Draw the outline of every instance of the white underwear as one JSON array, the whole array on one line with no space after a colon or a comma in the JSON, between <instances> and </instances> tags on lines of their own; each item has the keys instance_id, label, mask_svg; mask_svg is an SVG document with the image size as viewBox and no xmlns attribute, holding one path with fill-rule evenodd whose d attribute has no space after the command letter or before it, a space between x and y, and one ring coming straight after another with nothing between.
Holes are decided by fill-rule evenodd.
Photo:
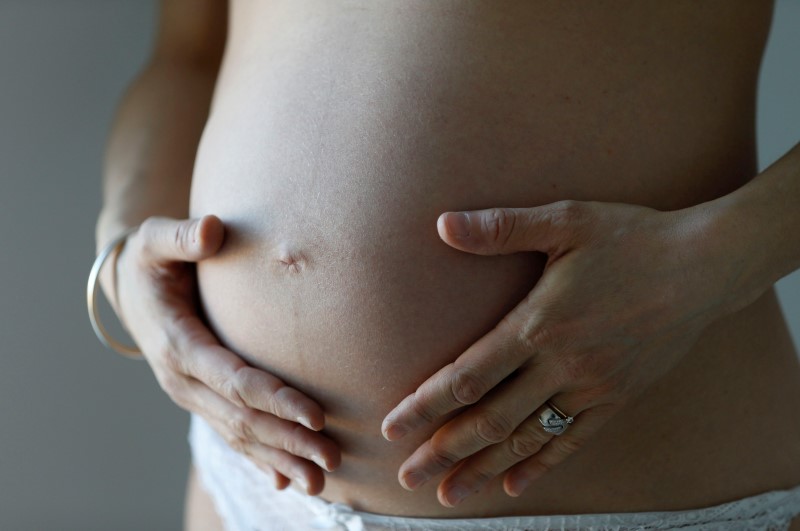
<instances>
[{"instance_id":1,"label":"white underwear","mask_svg":"<svg viewBox=\"0 0 800 531\"><path fill-rule=\"evenodd\" d=\"M204 487L212 498L227 531L280 531L326 529L350 531L372 530L387 531L451 531L458 530L527 531L566 530L618 531L641 530L698 530L751 531L755 530L786 531L792 519L800 513L800 486L787 490L770 492L703 509L675 511L572 515L559 515L462 519L439 519L396 517L356 511L347 505L327 502L319 498L305 495L290 488L280 491L273 487L272 480L245 457L232 449L206 422L196 415L192 415L189 438L194 463Z\"/></svg>"}]
</instances>

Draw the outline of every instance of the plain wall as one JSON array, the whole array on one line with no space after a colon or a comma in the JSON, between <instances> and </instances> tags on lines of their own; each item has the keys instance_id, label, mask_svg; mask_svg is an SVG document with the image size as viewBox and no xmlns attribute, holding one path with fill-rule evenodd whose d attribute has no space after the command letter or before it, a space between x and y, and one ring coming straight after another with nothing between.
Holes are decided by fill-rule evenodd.
<instances>
[{"instance_id":1,"label":"plain wall","mask_svg":"<svg viewBox=\"0 0 800 531\"><path fill-rule=\"evenodd\" d=\"M186 433L189 418L162 393L145 363L127 360L102 347L93 334L86 314L85 284L94 255L94 226L101 203L100 176L105 138L117 101L147 54L154 31L154 1L124 0L0 0L0 316L0 528L4 530L105 530L180 529L182 518L183 491L189 460ZM761 167L768 165L800 139L800 1L780 0L762 74L758 127ZM780 295L796 341L800 336L800 272L779 282Z\"/></svg>"}]
</instances>

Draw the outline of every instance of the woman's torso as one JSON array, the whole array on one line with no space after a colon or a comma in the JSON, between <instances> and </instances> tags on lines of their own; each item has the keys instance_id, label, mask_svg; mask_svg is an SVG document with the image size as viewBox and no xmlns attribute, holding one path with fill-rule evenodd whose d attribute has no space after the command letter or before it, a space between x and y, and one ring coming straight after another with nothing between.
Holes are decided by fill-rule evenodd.
<instances>
[{"instance_id":1,"label":"woman's torso","mask_svg":"<svg viewBox=\"0 0 800 531\"><path fill-rule=\"evenodd\" d=\"M772 290L748 308L713 325L678 367L602 430L585 448L518 498L508 498L496 483L456 510L437 505L434 481L413 494L402 490L395 477L400 464L431 431L391 444L380 436L381 419L408 393L493 327L537 282L544 260L538 253L486 257L457 252L438 239L435 222L440 212L498 206L535 206L566 198L637 203L668 211L706 201L737 188L755 174L754 90L772 6L747 2L492 2L486 1L232 2L229 38L211 115L198 152L192 189L191 216L216 213L229 227L221 254L198 265L199 286L210 324L225 345L316 399L326 411L326 432L343 446L342 467L328 476L323 498L375 512L427 516L488 515L671 509L706 505L800 482L800 378L794 351Z\"/></svg>"}]
</instances>

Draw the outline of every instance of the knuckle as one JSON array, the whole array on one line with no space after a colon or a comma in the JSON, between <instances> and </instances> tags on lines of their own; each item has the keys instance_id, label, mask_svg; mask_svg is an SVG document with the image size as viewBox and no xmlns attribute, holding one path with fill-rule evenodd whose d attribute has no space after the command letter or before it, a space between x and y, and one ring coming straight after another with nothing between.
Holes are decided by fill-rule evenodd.
<instances>
[{"instance_id":1,"label":"knuckle","mask_svg":"<svg viewBox=\"0 0 800 531\"><path fill-rule=\"evenodd\" d=\"M436 438L431 440L431 445L430 449L431 457L436 464L443 469L447 469L450 468L458 462L459 458L448 449L441 443L436 441Z\"/></svg>"},{"instance_id":2,"label":"knuckle","mask_svg":"<svg viewBox=\"0 0 800 531\"><path fill-rule=\"evenodd\" d=\"M496 476L497 472L491 470L484 467L474 467L470 472L471 477L477 485L482 485L488 482Z\"/></svg>"},{"instance_id":3,"label":"knuckle","mask_svg":"<svg viewBox=\"0 0 800 531\"><path fill-rule=\"evenodd\" d=\"M280 417L283 410L281 398L286 388L287 387L282 385L276 389L268 391L264 397L264 406L267 411L268 412L276 416Z\"/></svg>"},{"instance_id":4,"label":"knuckle","mask_svg":"<svg viewBox=\"0 0 800 531\"><path fill-rule=\"evenodd\" d=\"M229 423L226 422L215 425L214 429L231 449L239 453L245 454L247 455L249 451L248 448L249 442L239 437L238 435L231 431Z\"/></svg>"},{"instance_id":5,"label":"knuckle","mask_svg":"<svg viewBox=\"0 0 800 531\"><path fill-rule=\"evenodd\" d=\"M557 462L561 461L568 456L578 451L583 446L584 442L582 439L575 437L558 437L552 442L553 450L555 453Z\"/></svg>"},{"instance_id":6,"label":"knuckle","mask_svg":"<svg viewBox=\"0 0 800 531\"><path fill-rule=\"evenodd\" d=\"M515 434L510 438L509 450L511 451L512 455L518 458L526 458L538 452L542 446L542 442L539 437L534 436L530 433L521 433Z\"/></svg>"},{"instance_id":7,"label":"knuckle","mask_svg":"<svg viewBox=\"0 0 800 531\"><path fill-rule=\"evenodd\" d=\"M245 405L279 416L284 409L284 404L290 400L290 388L282 382L274 380L265 380L263 371L248 365L243 365L235 370L233 378L228 380L227 395L231 401Z\"/></svg>"},{"instance_id":8,"label":"knuckle","mask_svg":"<svg viewBox=\"0 0 800 531\"><path fill-rule=\"evenodd\" d=\"M237 452L242 454L249 455L249 442L242 438L235 435L229 433L225 437L226 442L231 448Z\"/></svg>"},{"instance_id":9,"label":"knuckle","mask_svg":"<svg viewBox=\"0 0 800 531\"><path fill-rule=\"evenodd\" d=\"M519 328L517 334L518 341L529 351L534 352L549 348L554 345L554 334L551 327L541 319L535 319L523 323Z\"/></svg>"},{"instance_id":10,"label":"knuckle","mask_svg":"<svg viewBox=\"0 0 800 531\"><path fill-rule=\"evenodd\" d=\"M591 230L596 221L592 214L592 210L589 202L573 200L563 200L554 204L554 208L550 209L547 215L550 226L563 233L577 235L585 233L587 230Z\"/></svg>"},{"instance_id":11,"label":"knuckle","mask_svg":"<svg viewBox=\"0 0 800 531\"><path fill-rule=\"evenodd\" d=\"M476 420L475 430L478 437L485 442L492 444L500 442L508 438L512 432L513 428L508 418L498 412L494 411L480 414Z\"/></svg>"},{"instance_id":12,"label":"knuckle","mask_svg":"<svg viewBox=\"0 0 800 531\"><path fill-rule=\"evenodd\" d=\"M242 364L234 369L233 374L233 379L237 382L236 385L240 392L245 390L251 386L254 382L254 371L257 370L247 364Z\"/></svg>"},{"instance_id":13,"label":"knuckle","mask_svg":"<svg viewBox=\"0 0 800 531\"><path fill-rule=\"evenodd\" d=\"M181 222L176 225L173 235L173 244L179 251L187 252L191 249L194 235L194 223L189 223Z\"/></svg>"},{"instance_id":14,"label":"knuckle","mask_svg":"<svg viewBox=\"0 0 800 531\"><path fill-rule=\"evenodd\" d=\"M161 374L158 380L161 387L168 396L179 406L184 407L182 403L184 401L183 392L183 387L181 379L175 372L168 371Z\"/></svg>"},{"instance_id":15,"label":"knuckle","mask_svg":"<svg viewBox=\"0 0 800 531\"><path fill-rule=\"evenodd\" d=\"M235 378L219 383L219 388L222 392L222 395L230 401L240 407L246 407L247 405L239 391L239 384Z\"/></svg>"},{"instance_id":16,"label":"knuckle","mask_svg":"<svg viewBox=\"0 0 800 531\"><path fill-rule=\"evenodd\" d=\"M507 242L513 232L516 221L516 215L511 209L499 208L490 208L481 219L481 223L483 224L482 231L489 236L490 240L494 242L498 248L502 248Z\"/></svg>"},{"instance_id":17,"label":"knuckle","mask_svg":"<svg viewBox=\"0 0 800 531\"><path fill-rule=\"evenodd\" d=\"M416 398L411 402L411 408L415 415L421 418L428 423L432 422L436 417L436 415L429 405L425 402Z\"/></svg>"},{"instance_id":18,"label":"knuckle","mask_svg":"<svg viewBox=\"0 0 800 531\"><path fill-rule=\"evenodd\" d=\"M245 407L247 403L244 398L242 390L243 384L243 379L242 381L240 370L237 370L232 377L220 382L219 386L224 397L235 404L241 407Z\"/></svg>"},{"instance_id":19,"label":"knuckle","mask_svg":"<svg viewBox=\"0 0 800 531\"><path fill-rule=\"evenodd\" d=\"M555 464L546 459L538 459L532 464L531 468L536 471L536 475L543 475L548 473L554 468Z\"/></svg>"},{"instance_id":20,"label":"knuckle","mask_svg":"<svg viewBox=\"0 0 800 531\"><path fill-rule=\"evenodd\" d=\"M543 430L539 420L535 418L531 418L524 423L516 432L511 435L510 440L509 448L513 455L520 457L528 457L540 451L544 444L551 440L552 436Z\"/></svg>"},{"instance_id":21,"label":"knuckle","mask_svg":"<svg viewBox=\"0 0 800 531\"><path fill-rule=\"evenodd\" d=\"M585 212L582 202L574 200L569 199L556 202L550 212L550 222L555 226L562 228L566 228L583 219Z\"/></svg>"},{"instance_id":22,"label":"knuckle","mask_svg":"<svg viewBox=\"0 0 800 531\"><path fill-rule=\"evenodd\" d=\"M293 388L286 385L280 385L275 391L270 394L271 408L275 415L284 416L285 412L291 410L293 406L297 406L294 395L296 394Z\"/></svg>"},{"instance_id":23,"label":"knuckle","mask_svg":"<svg viewBox=\"0 0 800 531\"><path fill-rule=\"evenodd\" d=\"M281 441L281 448L292 455L301 456L308 454L304 452L305 442L305 434L300 426L297 426L289 432Z\"/></svg>"},{"instance_id":24,"label":"knuckle","mask_svg":"<svg viewBox=\"0 0 800 531\"><path fill-rule=\"evenodd\" d=\"M171 237L171 242L174 249L182 250L186 247L184 242L185 238L183 227L183 224L177 224L173 229Z\"/></svg>"},{"instance_id":25,"label":"knuckle","mask_svg":"<svg viewBox=\"0 0 800 531\"><path fill-rule=\"evenodd\" d=\"M476 402L485 394L485 385L480 377L474 371L467 369L461 369L454 374L450 385L452 396L454 401L463 405L468 405Z\"/></svg>"},{"instance_id":26,"label":"knuckle","mask_svg":"<svg viewBox=\"0 0 800 531\"><path fill-rule=\"evenodd\" d=\"M587 391L592 399L614 393L619 380L614 372L618 369L618 361L610 358L597 351L589 351L580 353L566 354L558 358L558 370L562 381L573 383L579 383L587 387Z\"/></svg>"},{"instance_id":27,"label":"knuckle","mask_svg":"<svg viewBox=\"0 0 800 531\"><path fill-rule=\"evenodd\" d=\"M233 435L238 439L245 441L252 441L254 439L251 427L251 416L247 410L244 409L228 419L228 426Z\"/></svg>"},{"instance_id":28,"label":"knuckle","mask_svg":"<svg viewBox=\"0 0 800 531\"><path fill-rule=\"evenodd\" d=\"M560 380L568 382L581 382L591 377L593 373L592 368L592 363L584 357L576 357L565 355L559 361L559 369L562 375Z\"/></svg>"},{"instance_id":29,"label":"knuckle","mask_svg":"<svg viewBox=\"0 0 800 531\"><path fill-rule=\"evenodd\" d=\"M458 460L450 454L446 452L439 450L434 450L432 453L432 457L435 463L440 467L444 469L448 469L452 467Z\"/></svg>"},{"instance_id":30,"label":"knuckle","mask_svg":"<svg viewBox=\"0 0 800 531\"><path fill-rule=\"evenodd\" d=\"M164 365L170 372L175 373L182 373L182 364L179 357L174 349L168 346L160 348L160 356Z\"/></svg>"}]
</instances>

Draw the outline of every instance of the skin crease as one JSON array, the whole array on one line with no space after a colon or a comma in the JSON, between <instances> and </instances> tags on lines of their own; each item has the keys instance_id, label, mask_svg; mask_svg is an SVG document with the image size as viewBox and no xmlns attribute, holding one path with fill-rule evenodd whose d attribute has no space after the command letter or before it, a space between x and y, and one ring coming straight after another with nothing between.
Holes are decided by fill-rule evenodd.
<instances>
[{"instance_id":1,"label":"skin crease","mask_svg":"<svg viewBox=\"0 0 800 531\"><path fill-rule=\"evenodd\" d=\"M438 496L443 505L454 507L492 478L509 470L502 485L509 496L519 496L531 483L579 449L606 421L677 364L709 324L732 311L730 298L743 305L730 289L735 272L730 261L703 254L704 263L717 271L713 283L705 275L687 275L680 285L653 282L657 278L674 278L700 258L683 256L680 249L701 249L702 242L685 237L704 222L693 212L665 213L629 205L570 203L535 209L502 209L469 213L459 225L459 215L449 214L440 217L439 235L451 245L465 251L488 255L530 251L546 252L550 257L542 279L534 290L496 328L451 365L436 374L386 417L383 435L393 441L449 411L482 401L446 424L401 467L399 477L406 488L413 489L450 467L442 466L442 457L461 464L439 485ZM550 397L577 420L564 436L545 435L532 412ZM648 305L634 303L643 291L649 292ZM619 253L619 248L637 249L637 258ZM505 337L522 339L504 345ZM481 400L489 389L494 394ZM503 382L515 370L515 377Z\"/></svg>"},{"instance_id":2,"label":"skin crease","mask_svg":"<svg viewBox=\"0 0 800 531\"><path fill-rule=\"evenodd\" d=\"M203 415L226 440L274 478L279 489L291 486L374 513L443 517L632 511L700 507L799 483L798 452L800 387L796 356L770 283L795 268L796 196L797 154L752 182L766 182L727 202L755 173L753 97L760 56L769 24L769 4L717 2L528 3L448 2L231 2L228 36L219 30L224 2L168 2L156 57L132 90L111 143L110 188L97 243L147 217L118 258L119 301L112 301L166 391L180 406ZM478 425L492 461L506 440L490 421L453 427L506 393L514 406L500 412L521 417L548 397L577 418L561 441L580 439L580 449L537 479L535 466L520 475L536 481L520 494L504 472L516 464L506 461L465 482L469 492L487 479L479 494L452 508L445 494L452 470L443 470L410 493L399 483L410 470L406 460L431 441L457 440L464 457L474 453ZM451 405L426 379L457 364L465 352L488 367L466 401L487 397L410 430L401 440L385 441L380 422L414 392L437 403L436 415ZM486 224L494 236L524 232L516 248L468 249L444 231L442 213L499 207L524 210L530 219L566 199L573 200L549 243L525 223ZM186 522L208 499L192 478ZM214 101L198 149L197 142L212 92ZM503 347L481 354L489 336ZM399 410L390 417L413 425Z\"/></svg>"},{"instance_id":3,"label":"skin crease","mask_svg":"<svg viewBox=\"0 0 800 531\"><path fill-rule=\"evenodd\" d=\"M445 517L673 509L708 505L800 482L797 423L775 422L768 453L756 426L743 426L740 410L758 410L777 419L797 418L800 396L796 358L771 289L725 317L701 311L721 288L699 276L703 268L687 267L697 243L719 252L707 266L712 272L728 251L707 243L690 220L656 212L678 211L731 193L753 176L752 92L769 10L737 11L735 19L717 20L711 8L695 9L691 3L671 3L669 8L631 2L620 12L546 7L489 10L477 2L468 10L406 8L391 11L392 31L385 31L389 4L351 10L278 2L269 5L233 3L229 39L211 113L198 151L193 178L190 215L215 214L226 226L226 241L218 254L197 264L198 284L209 326L225 347L319 403L325 413L325 434L342 448L341 466L326 476L321 498L377 513ZM575 315L566 302L551 304L551 314L580 316L555 332L543 368L557 373L527 404L509 390L508 400L531 412L551 393L572 387L574 403L556 404L579 418L568 433L584 438L581 449L516 497L507 496L500 469L492 471L480 494L455 507L443 506L443 474L409 492L397 481L404 462L458 412L450 413L390 444L382 437L381 421L408 395L492 331L536 287L553 285L586 302ZM567 199L597 206L588 220L593 247L563 255L539 281L548 258L543 251L481 256L451 247L436 230L442 212L495 207L543 207ZM563 348L604 349L589 369L576 362L559 367ZM604 303L622 326L643 325L639 335L599 334L596 319L611 326ZM512 348L526 320L519 317L500 339L516 362L525 351ZM546 376L533 370L514 376L535 390ZM642 356L613 347L638 341ZM743 463L739 455L765 455L766 461ZM605 211L599 203L642 204ZM290 261L302 264L298 273L287 268ZM545 42L559 53L531 46ZM699 314L682 325L687 310ZM686 291L672 288L677 275Z\"/></svg>"}]
</instances>

